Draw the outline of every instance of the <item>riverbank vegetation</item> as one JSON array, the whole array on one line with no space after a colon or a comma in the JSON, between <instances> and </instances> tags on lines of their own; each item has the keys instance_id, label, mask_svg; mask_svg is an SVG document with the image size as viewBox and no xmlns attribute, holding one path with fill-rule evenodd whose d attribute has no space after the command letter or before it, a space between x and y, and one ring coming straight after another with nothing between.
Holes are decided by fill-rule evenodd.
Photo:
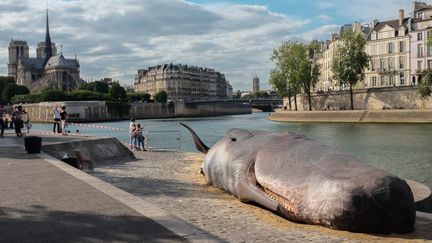
<instances>
[{"instance_id":1,"label":"riverbank vegetation","mask_svg":"<svg viewBox=\"0 0 432 243\"><path fill-rule=\"evenodd\" d=\"M312 110L311 97L311 88L314 87L318 80L320 74L319 70L319 66L316 62L316 57L319 52L319 46L318 42L314 41L308 44L297 42L288 41L283 43L274 49L271 59L276 63L276 68L271 71L269 83L277 90L278 94L284 96L288 96L289 104L289 108L292 109L291 98L294 97L294 102L295 110L297 110L297 95L303 90L308 97L309 105L309 110Z\"/></svg>"}]
</instances>

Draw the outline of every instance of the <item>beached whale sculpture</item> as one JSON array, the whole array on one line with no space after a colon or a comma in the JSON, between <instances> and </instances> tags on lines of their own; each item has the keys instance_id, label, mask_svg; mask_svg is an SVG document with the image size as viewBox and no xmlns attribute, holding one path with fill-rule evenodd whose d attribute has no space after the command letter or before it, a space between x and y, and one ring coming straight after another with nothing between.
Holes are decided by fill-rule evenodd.
<instances>
[{"instance_id":1,"label":"beached whale sculpture","mask_svg":"<svg viewBox=\"0 0 432 243\"><path fill-rule=\"evenodd\" d=\"M181 123L191 132L197 149L206 154L201 169L208 183L214 186L225 190L237 197L243 202L254 202L274 211L292 221L326 226L335 229L371 233L407 233L414 230L415 216L415 209L413 195L409 187L405 181L393 175L364 163L327 145L320 144L301 135L289 132L279 133L264 131L255 131L240 129L232 129L226 132L224 137L209 149L191 128Z\"/></svg>"}]
</instances>

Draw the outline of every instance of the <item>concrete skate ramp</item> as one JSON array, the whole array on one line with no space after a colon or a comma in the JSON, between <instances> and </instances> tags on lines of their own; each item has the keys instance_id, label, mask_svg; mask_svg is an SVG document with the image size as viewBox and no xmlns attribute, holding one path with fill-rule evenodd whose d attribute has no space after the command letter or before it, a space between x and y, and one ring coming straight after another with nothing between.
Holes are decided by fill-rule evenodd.
<instances>
[{"instance_id":1,"label":"concrete skate ramp","mask_svg":"<svg viewBox=\"0 0 432 243\"><path fill-rule=\"evenodd\" d=\"M124 145L120 141L115 138L98 138L94 139L74 141L69 141L58 143L53 143L42 146L42 151L50 155L55 158L59 159L63 157L66 152L70 157L74 157L74 150L79 150L82 156L91 160L94 164L94 166L102 165L105 163L122 163L136 160L134 154Z\"/></svg>"}]
</instances>

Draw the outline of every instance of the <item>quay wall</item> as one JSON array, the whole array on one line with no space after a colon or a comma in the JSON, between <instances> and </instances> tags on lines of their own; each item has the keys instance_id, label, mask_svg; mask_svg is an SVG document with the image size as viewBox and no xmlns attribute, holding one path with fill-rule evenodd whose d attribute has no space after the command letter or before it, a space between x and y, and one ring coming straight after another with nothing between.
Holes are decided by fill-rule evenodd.
<instances>
[{"instance_id":1,"label":"quay wall","mask_svg":"<svg viewBox=\"0 0 432 243\"><path fill-rule=\"evenodd\" d=\"M432 96L425 100L421 98L417 91L417 86L408 86L406 87L397 87L375 88L353 90L354 108L360 110L381 110L384 106L393 109L432 109ZM312 96L312 110L338 110L342 108L350 109L350 97L349 90L345 90L341 91L334 91L315 93ZM298 110L309 110L307 95L297 95L297 106ZM289 106L289 102L286 96L283 101L283 105L288 108ZM294 98L292 98L292 109L294 109Z\"/></svg>"},{"instance_id":2,"label":"quay wall","mask_svg":"<svg viewBox=\"0 0 432 243\"><path fill-rule=\"evenodd\" d=\"M269 119L274 121L287 122L312 123L318 122L339 123L432 123L432 109L419 109L413 110L402 109L398 110L358 110L350 111L352 110L332 111L286 111L278 110L270 115Z\"/></svg>"},{"instance_id":3,"label":"quay wall","mask_svg":"<svg viewBox=\"0 0 432 243\"><path fill-rule=\"evenodd\" d=\"M189 117L198 116L207 116L237 114L248 114L253 111L249 103L234 101L217 101L195 102L180 102L164 104L158 103L134 103L130 105L129 114L125 114L120 116L110 111L105 101L61 101L59 102L45 102L29 104L24 104L23 108L27 111L29 119L33 122L52 122L53 118L53 114L52 109L56 106L65 106L69 116L67 121L74 122L92 122L112 120L120 120L129 119L130 116L134 116L138 119L157 118Z\"/></svg>"}]
</instances>

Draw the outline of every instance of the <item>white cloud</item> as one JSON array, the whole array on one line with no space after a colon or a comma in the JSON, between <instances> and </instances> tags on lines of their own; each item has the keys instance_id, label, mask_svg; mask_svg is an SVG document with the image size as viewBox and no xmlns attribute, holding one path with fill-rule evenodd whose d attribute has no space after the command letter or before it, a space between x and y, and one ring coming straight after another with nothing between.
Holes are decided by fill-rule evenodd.
<instances>
[{"instance_id":1,"label":"white cloud","mask_svg":"<svg viewBox=\"0 0 432 243\"><path fill-rule=\"evenodd\" d=\"M274 13L265 6L226 4L197 4L181 0L130 0L126 1L114 0L99 1L95 0L78 0L74 1L51 1L50 6L50 28L52 40L63 47L63 52L67 58L72 58L76 52L81 65L81 76L86 79L93 78L112 77L126 84L132 84L137 69L168 62L210 67L224 73L235 89L250 90L252 85L252 76L259 75L265 88L269 73L273 65L269 60L272 48L283 41L293 37L293 33L308 24L308 20L297 20L282 14ZM11 38L25 39L33 47L44 38L45 28L45 6L36 0L21 1L19 6L10 1L0 3L0 37L0 73L7 74L7 47ZM35 50L31 49L31 55L34 56Z\"/></svg>"}]
</instances>

